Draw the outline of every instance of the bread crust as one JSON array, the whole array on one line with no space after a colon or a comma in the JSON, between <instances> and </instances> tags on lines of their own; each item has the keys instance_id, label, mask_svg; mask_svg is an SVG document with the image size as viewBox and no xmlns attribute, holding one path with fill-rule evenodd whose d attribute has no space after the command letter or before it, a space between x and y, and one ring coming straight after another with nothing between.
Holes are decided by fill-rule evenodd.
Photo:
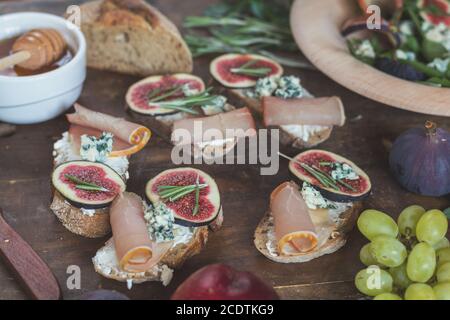
<instances>
[{"instance_id":1,"label":"bread crust","mask_svg":"<svg viewBox=\"0 0 450 320\"><path fill-rule=\"evenodd\" d=\"M50 208L61 222L65 228L73 233L90 238L98 238L103 237L111 232L111 229L109 217L109 207L98 209L96 209L92 216L83 213L82 209L75 207L66 201L62 195L56 190L54 190L54 196Z\"/></svg>"},{"instance_id":2,"label":"bread crust","mask_svg":"<svg viewBox=\"0 0 450 320\"><path fill-rule=\"evenodd\" d=\"M114 243L113 238L109 239L104 246L97 251L96 256L92 259L94 266L96 272L107 278L122 282L131 281L134 283L141 283L149 281L159 281L166 285L170 283L173 273L173 269L180 268L187 259L201 252L206 244L208 237L208 227L204 226L196 229L192 238L188 243L181 243L170 249L169 251L157 265L150 270L140 273L129 273L120 271L115 253ZM104 259L104 255L109 255L108 259ZM107 261L106 265L103 261Z\"/></svg>"},{"instance_id":3,"label":"bread crust","mask_svg":"<svg viewBox=\"0 0 450 320\"><path fill-rule=\"evenodd\" d=\"M352 230L363 206L362 202L355 202L352 207L345 212L341 214L341 218L339 222L330 226L330 230L326 230L329 232L330 236L324 243L312 251L299 256L284 256L271 254L267 247L268 237L268 233L272 231L274 227L270 212L266 213L260 222L254 233L254 243L259 252L269 259L279 263L303 263L317 258L324 255L334 253L345 245L348 232Z\"/></svg>"},{"instance_id":4,"label":"bread crust","mask_svg":"<svg viewBox=\"0 0 450 320\"><path fill-rule=\"evenodd\" d=\"M314 147L326 141L330 136L334 127L328 127L321 131L315 133L311 135L307 141L299 138L282 129L281 127L277 126L279 130L279 134L280 144L284 146L291 146L298 149L302 149ZM230 92L235 98L239 99L245 103L253 112L260 120L262 116L262 106L260 100L248 97L244 94L244 90L240 89L234 89L230 90Z\"/></svg>"},{"instance_id":5,"label":"bread crust","mask_svg":"<svg viewBox=\"0 0 450 320\"><path fill-rule=\"evenodd\" d=\"M142 0L96 0L81 5L81 28L86 38L88 45L87 55L88 59L88 66L93 68L141 76L146 76L154 74L177 73L192 73L193 65L192 56L188 47L184 41L175 25L157 9Z\"/></svg>"}]
</instances>

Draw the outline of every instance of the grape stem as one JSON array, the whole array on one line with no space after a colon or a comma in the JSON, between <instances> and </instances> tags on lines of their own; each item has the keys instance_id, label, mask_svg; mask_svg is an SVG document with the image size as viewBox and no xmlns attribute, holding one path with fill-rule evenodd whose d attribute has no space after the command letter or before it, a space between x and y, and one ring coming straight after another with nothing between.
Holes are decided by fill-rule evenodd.
<instances>
[{"instance_id":1,"label":"grape stem","mask_svg":"<svg viewBox=\"0 0 450 320\"><path fill-rule=\"evenodd\" d=\"M426 121L425 126L427 132L427 136L429 137L432 142L436 143L438 142L437 135L437 124L431 121Z\"/></svg>"}]
</instances>

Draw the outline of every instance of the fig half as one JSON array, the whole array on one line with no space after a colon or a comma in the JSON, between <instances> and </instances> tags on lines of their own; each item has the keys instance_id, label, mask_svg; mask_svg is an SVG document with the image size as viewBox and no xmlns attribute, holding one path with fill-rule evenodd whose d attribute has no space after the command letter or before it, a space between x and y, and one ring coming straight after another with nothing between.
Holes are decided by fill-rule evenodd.
<instances>
[{"instance_id":1,"label":"fig half","mask_svg":"<svg viewBox=\"0 0 450 320\"><path fill-rule=\"evenodd\" d=\"M171 75L153 76L144 79L132 85L128 90L126 96L126 101L129 108L137 113L149 115L153 116L174 114L181 111L170 109L160 108L155 101L152 105L151 100L157 100L172 92L173 94L161 100L167 101L185 96L185 92L181 89L183 85L188 85L190 90L201 92L205 90L205 85L202 79L196 76L188 74L175 74Z\"/></svg>"},{"instance_id":2,"label":"fig half","mask_svg":"<svg viewBox=\"0 0 450 320\"><path fill-rule=\"evenodd\" d=\"M72 161L64 163L55 168L52 174L52 183L55 189L70 203L75 207L89 209L97 209L107 207L119 193L125 191L126 187L125 182L119 174L111 168L103 163L86 161Z\"/></svg>"},{"instance_id":3,"label":"fig half","mask_svg":"<svg viewBox=\"0 0 450 320\"><path fill-rule=\"evenodd\" d=\"M148 182L146 186L146 198L153 204L162 202L174 212L175 223L185 226L192 227L197 227L211 224L218 216L221 209L221 204L219 190L217 185L213 178L204 172L200 170L192 168L178 168L166 170L162 172ZM197 178L199 184L206 184L205 188L199 190L198 211L194 214L196 203L196 191L192 192L174 201L167 199L162 199L159 194L161 186L188 186L197 184Z\"/></svg>"},{"instance_id":4,"label":"fig half","mask_svg":"<svg viewBox=\"0 0 450 320\"><path fill-rule=\"evenodd\" d=\"M346 158L330 152L322 150L309 150L296 156L289 162L289 169L296 177L302 181L307 182L314 186L326 199L337 202L350 202L359 201L365 198L370 194L371 188L371 181L367 174L354 163ZM354 179L350 179L344 178L339 180L332 178L333 165L337 163L348 165L358 177ZM334 181L333 186L326 184L322 181L328 181L330 179ZM326 180L323 176L329 177Z\"/></svg>"},{"instance_id":5,"label":"fig half","mask_svg":"<svg viewBox=\"0 0 450 320\"><path fill-rule=\"evenodd\" d=\"M256 81L260 78L271 76L281 76L283 73L283 69L280 64L270 59L263 56L251 54L225 54L213 60L210 65L210 71L212 75L218 82L227 87L232 88L248 88L256 85Z\"/></svg>"},{"instance_id":6,"label":"fig half","mask_svg":"<svg viewBox=\"0 0 450 320\"><path fill-rule=\"evenodd\" d=\"M420 10L420 14L423 19L427 22L436 26L442 23L446 25L446 26L450 26L450 3L445 0L417 0L417 6Z\"/></svg>"}]
</instances>

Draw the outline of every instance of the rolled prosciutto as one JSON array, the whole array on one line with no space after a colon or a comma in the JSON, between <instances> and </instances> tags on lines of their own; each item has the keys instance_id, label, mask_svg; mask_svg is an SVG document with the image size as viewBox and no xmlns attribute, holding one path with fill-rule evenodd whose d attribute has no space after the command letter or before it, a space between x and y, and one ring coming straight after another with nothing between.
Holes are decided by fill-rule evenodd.
<instances>
[{"instance_id":1,"label":"rolled prosciutto","mask_svg":"<svg viewBox=\"0 0 450 320\"><path fill-rule=\"evenodd\" d=\"M120 269L127 272L144 272L150 269L160 261L172 246L172 242L167 242L157 243L151 240L144 217L144 211L142 199L134 193L125 192L116 197L110 209L110 220L112 228L113 238L116 251L116 255L119 262Z\"/></svg>"},{"instance_id":2,"label":"rolled prosciutto","mask_svg":"<svg viewBox=\"0 0 450 320\"><path fill-rule=\"evenodd\" d=\"M172 142L179 143L180 136L182 136L183 144L187 142L192 143L204 142L221 139L232 138L239 138L256 135L255 122L248 108L241 108L236 110L207 117L195 118L189 118L176 121L173 125L172 134ZM227 134L227 131L230 131L233 130L233 135ZM188 136L187 137L183 136L185 132Z\"/></svg>"},{"instance_id":3,"label":"rolled prosciutto","mask_svg":"<svg viewBox=\"0 0 450 320\"><path fill-rule=\"evenodd\" d=\"M346 118L343 105L341 99L335 96L331 97L314 98L284 99L270 96L262 98L264 124L267 126L290 125L301 125L344 126Z\"/></svg>"},{"instance_id":4,"label":"rolled prosciutto","mask_svg":"<svg viewBox=\"0 0 450 320\"><path fill-rule=\"evenodd\" d=\"M285 182L276 188L272 193L270 199L270 207L274 222L275 233L278 244L278 250L281 255L300 255L308 252L312 250L317 246L318 240L314 224L311 219L307 205L302 197L298 186L293 182Z\"/></svg>"},{"instance_id":5,"label":"rolled prosciutto","mask_svg":"<svg viewBox=\"0 0 450 320\"><path fill-rule=\"evenodd\" d=\"M75 113L66 115L71 125L69 132L74 150L79 150L80 146L81 136L85 134L91 136L99 137L104 132L111 132L114 136L113 150L110 154L111 157L126 156L133 154L141 150L148 142L151 136L151 131L145 127L122 119L98 112L90 110L78 104L75 104Z\"/></svg>"}]
</instances>

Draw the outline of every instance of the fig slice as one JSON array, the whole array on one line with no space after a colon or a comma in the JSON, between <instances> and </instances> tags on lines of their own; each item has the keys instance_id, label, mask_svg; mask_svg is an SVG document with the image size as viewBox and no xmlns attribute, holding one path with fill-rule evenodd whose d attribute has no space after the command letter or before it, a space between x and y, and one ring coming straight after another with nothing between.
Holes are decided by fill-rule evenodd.
<instances>
[{"instance_id":1,"label":"fig slice","mask_svg":"<svg viewBox=\"0 0 450 320\"><path fill-rule=\"evenodd\" d=\"M227 54L220 56L213 60L210 65L210 72L217 81L226 87L233 88L246 88L254 86L259 78L270 76L281 76L284 71L280 64L270 59L263 56L251 54ZM250 75L236 70L241 68L244 69L258 70L264 72L264 69L270 69L266 73L258 75Z\"/></svg>"},{"instance_id":2,"label":"fig slice","mask_svg":"<svg viewBox=\"0 0 450 320\"><path fill-rule=\"evenodd\" d=\"M370 194L371 188L371 181L367 174L353 162L339 155L323 150L308 150L297 155L290 161L289 166L290 172L303 182L307 182L314 186L326 199L337 202L353 202L362 200ZM311 168L333 180L331 172L334 170L332 165L333 163L348 164L358 177L352 180L345 178L341 179L340 182L334 179L335 183L334 188L329 185L326 185L313 174L311 172Z\"/></svg>"},{"instance_id":3,"label":"fig slice","mask_svg":"<svg viewBox=\"0 0 450 320\"><path fill-rule=\"evenodd\" d=\"M417 5L418 8L421 9L420 12L421 17L427 22L436 26L443 22L446 26L450 26L450 3L445 0L418 0Z\"/></svg>"},{"instance_id":4,"label":"fig slice","mask_svg":"<svg viewBox=\"0 0 450 320\"><path fill-rule=\"evenodd\" d=\"M174 114L181 111L171 109L161 108L156 104L151 104L149 100L155 99L176 90L172 95L166 99L161 99L165 101L186 96L180 86L188 84L190 90L194 90L201 92L205 90L205 85L202 79L196 76L188 74L174 74L172 75L168 75L150 76L132 85L128 90L126 96L126 103L131 110L141 114L144 114L153 116Z\"/></svg>"},{"instance_id":5,"label":"fig slice","mask_svg":"<svg viewBox=\"0 0 450 320\"><path fill-rule=\"evenodd\" d=\"M173 211L176 224L191 227L197 227L211 224L218 216L221 208L221 204L219 190L217 185L213 178L204 172L200 170L192 168L178 168L166 170L162 172L149 181L146 186L146 198L153 204L163 202ZM195 185L198 177L198 184L206 184L207 186L199 191L199 205L197 213L193 215L196 202L196 196L195 191L188 194L172 202L168 199L162 199L159 194L159 187L164 186L182 186Z\"/></svg>"},{"instance_id":6,"label":"fig slice","mask_svg":"<svg viewBox=\"0 0 450 320\"><path fill-rule=\"evenodd\" d=\"M111 168L103 163L78 160L64 163L56 167L52 174L52 183L54 187L69 203L78 208L93 209L97 209L107 207L119 193L125 191L126 187L125 182L119 174ZM103 191L89 190L85 188L87 184L87 188L94 186L103 188Z\"/></svg>"}]
</instances>

